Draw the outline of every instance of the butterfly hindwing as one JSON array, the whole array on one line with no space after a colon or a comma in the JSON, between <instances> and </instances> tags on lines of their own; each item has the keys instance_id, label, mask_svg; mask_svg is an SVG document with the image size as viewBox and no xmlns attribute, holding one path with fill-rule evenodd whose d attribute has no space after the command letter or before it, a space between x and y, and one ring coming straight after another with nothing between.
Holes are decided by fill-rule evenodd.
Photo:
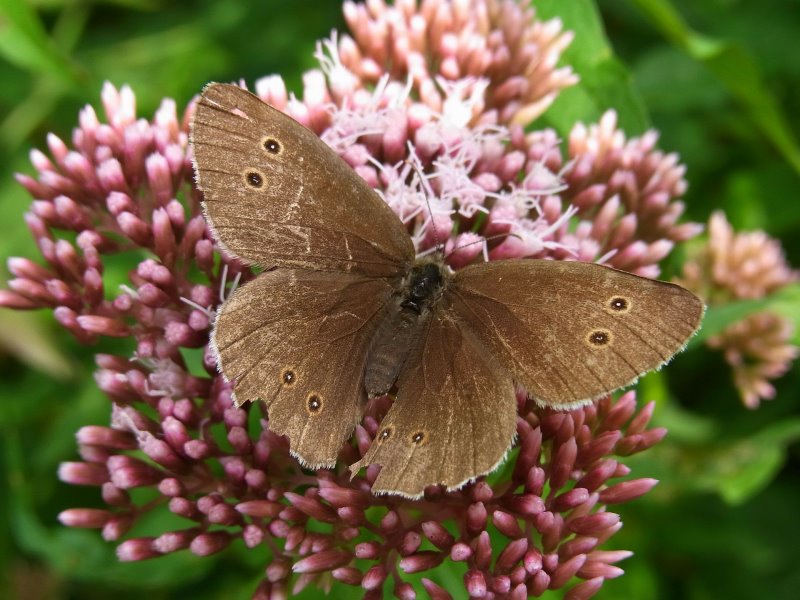
<instances>
[{"instance_id":1,"label":"butterfly hindwing","mask_svg":"<svg viewBox=\"0 0 800 600\"><path fill-rule=\"evenodd\" d=\"M471 334L444 308L438 307L423 325L421 336L398 381L398 393L391 408L380 424L376 438L362 459L350 467L353 473L371 464L383 465L372 487L374 493L397 494L413 498L421 496L426 485L444 484L451 491L495 468L511 445L516 431L516 396L510 374L504 372Z\"/></svg>"},{"instance_id":2,"label":"butterfly hindwing","mask_svg":"<svg viewBox=\"0 0 800 600\"><path fill-rule=\"evenodd\" d=\"M252 281L236 290L219 310L212 337L220 369L227 379L234 380L234 391L237 404L260 399L267 404L270 430L288 436L292 452L306 465L313 467L332 467L342 445L360 420L365 399L363 375L368 347L385 305L393 290L388 280L352 274L279 269L260 274Z\"/></svg>"}]
</instances>

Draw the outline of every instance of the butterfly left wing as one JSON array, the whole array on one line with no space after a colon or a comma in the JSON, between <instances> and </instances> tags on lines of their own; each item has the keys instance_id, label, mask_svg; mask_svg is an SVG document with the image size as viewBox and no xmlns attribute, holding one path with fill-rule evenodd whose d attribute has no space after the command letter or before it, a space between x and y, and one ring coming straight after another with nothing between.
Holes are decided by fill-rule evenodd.
<instances>
[{"instance_id":1,"label":"butterfly left wing","mask_svg":"<svg viewBox=\"0 0 800 600\"><path fill-rule=\"evenodd\" d=\"M372 487L373 493L396 494L412 498L419 498L427 485L444 484L448 490L457 489L472 480L493 470L502 460L515 437L517 413L516 394L510 375L504 372L473 336L446 308L437 307L424 327L416 348L410 355L397 383L398 393L390 410L381 422L376 438L362 459L349 467L352 473L372 464L383 465Z\"/></svg>"},{"instance_id":2,"label":"butterfly left wing","mask_svg":"<svg viewBox=\"0 0 800 600\"><path fill-rule=\"evenodd\" d=\"M385 305L393 290L389 280L367 277L353 273L333 273L286 269L277 269L259 275L245 286L238 288L219 310L211 340L221 372L234 383L236 405L260 399L267 405L270 429L279 435L288 435L292 452L305 465L313 468L332 467L343 444L359 421L366 398L363 381L367 350Z\"/></svg>"},{"instance_id":3,"label":"butterfly left wing","mask_svg":"<svg viewBox=\"0 0 800 600\"><path fill-rule=\"evenodd\" d=\"M664 364L683 347L699 326L705 307L697 296L677 285L644 278L592 263L524 259L499 261L470 266L458 271L446 294L458 314L486 347L540 405L563 409L577 407L609 392L632 383L641 375Z\"/></svg>"}]
</instances>

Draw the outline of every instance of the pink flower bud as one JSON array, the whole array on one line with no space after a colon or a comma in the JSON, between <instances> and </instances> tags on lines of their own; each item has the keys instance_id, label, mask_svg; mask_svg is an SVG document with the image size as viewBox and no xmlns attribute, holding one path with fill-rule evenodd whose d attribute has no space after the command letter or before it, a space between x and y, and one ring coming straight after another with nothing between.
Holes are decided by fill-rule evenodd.
<instances>
[{"instance_id":1,"label":"pink flower bud","mask_svg":"<svg viewBox=\"0 0 800 600\"><path fill-rule=\"evenodd\" d=\"M109 474L105 464L100 464L66 462L59 465L58 475L59 479L67 483L75 485L101 485L109 480Z\"/></svg>"},{"instance_id":2,"label":"pink flower bud","mask_svg":"<svg viewBox=\"0 0 800 600\"><path fill-rule=\"evenodd\" d=\"M119 488L125 489L148 486L156 483L160 480L161 476L160 472L142 461L123 455L111 456L108 461L108 469L111 476L111 481Z\"/></svg>"},{"instance_id":3,"label":"pink flower bud","mask_svg":"<svg viewBox=\"0 0 800 600\"><path fill-rule=\"evenodd\" d=\"M165 205L173 196L174 192L172 184L172 176L169 164L164 156L160 154L154 153L147 157L145 161L145 167L147 174L150 187L152 190L158 205Z\"/></svg>"},{"instance_id":4,"label":"pink flower bud","mask_svg":"<svg viewBox=\"0 0 800 600\"><path fill-rule=\"evenodd\" d=\"M603 583L603 578L599 577L582 582L570 589L565 596L565 600L587 600L599 591Z\"/></svg>"},{"instance_id":5,"label":"pink flower bud","mask_svg":"<svg viewBox=\"0 0 800 600\"><path fill-rule=\"evenodd\" d=\"M362 491L353 489L343 488L330 483L324 486L320 485L319 496L335 507L353 506L360 507L368 506L370 500L369 496Z\"/></svg>"},{"instance_id":6,"label":"pink flower bud","mask_svg":"<svg viewBox=\"0 0 800 600\"><path fill-rule=\"evenodd\" d=\"M579 554L586 554L593 550L598 545L599 540L593 537L583 536L576 536L576 537L564 543L559 547L558 551L560 559L566 559Z\"/></svg>"},{"instance_id":7,"label":"pink flower bud","mask_svg":"<svg viewBox=\"0 0 800 600\"><path fill-rule=\"evenodd\" d=\"M520 527L517 519L511 514L498 510L493 512L492 519L494 524L501 533L507 537L514 539L523 537L524 533Z\"/></svg>"},{"instance_id":8,"label":"pink flower bud","mask_svg":"<svg viewBox=\"0 0 800 600\"><path fill-rule=\"evenodd\" d=\"M529 595L536 597L540 596L550 587L550 576L543 569L534 573L531 577L528 584Z\"/></svg>"},{"instance_id":9,"label":"pink flower bud","mask_svg":"<svg viewBox=\"0 0 800 600\"><path fill-rule=\"evenodd\" d=\"M97 169L96 173L103 190L108 193L115 191L127 193L128 187L121 165L117 159L110 159L101 163Z\"/></svg>"},{"instance_id":10,"label":"pink flower bud","mask_svg":"<svg viewBox=\"0 0 800 600\"><path fill-rule=\"evenodd\" d=\"M618 483L600 492L599 495L600 501L606 504L616 504L630 501L643 495L650 491L659 481L651 478L642 478Z\"/></svg>"},{"instance_id":11,"label":"pink flower bud","mask_svg":"<svg viewBox=\"0 0 800 600\"><path fill-rule=\"evenodd\" d=\"M540 497L533 494L523 494L523 495L511 497L508 501L509 506L514 510L524 515L530 516L537 515L546 509L543 501Z\"/></svg>"},{"instance_id":12,"label":"pink flower bud","mask_svg":"<svg viewBox=\"0 0 800 600\"><path fill-rule=\"evenodd\" d=\"M442 550L446 550L450 548L455 541L452 535L441 525L434 521L426 521L421 524L423 532L428 539L438 548Z\"/></svg>"},{"instance_id":13,"label":"pink flower bud","mask_svg":"<svg viewBox=\"0 0 800 600\"><path fill-rule=\"evenodd\" d=\"M618 523L620 518L616 513L600 512L570 520L568 526L570 530L581 535L589 535L598 534Z\"/></svg>"},{"instance_id":14,"label":"pink flower bud","mask_svg":"<svg viewBox=\"0 0 800 600\"><path fill-rule=\"evenodd\" d=\"M295 563L292 567L292 571L296 573L315 573L325 571L330 571L336 568L344 565L351 560L352 555L342 550L334 549L329 549L314 554Z\"/></svg>"},{"instance_id":15,"label":"pink flower bud","mask_svg":"<svg viewBox=\"0 0 800 600\"><path fill-rule=\"evenodd\" d=\"M565 512L581 504L589 499L589 491L584 488L576 487L556 497L552 505L553 509L561 512Z\"/></svg>"},{"instance_id":16,"label":"pink flower bud","mask_svg":"<svg viewBox=\"0 0 800 600\"><path fill-rule=\"evenodd\" d=\"M452 596L448 592L432 581L423 577L421 580L423 586L432 600L452 600Z\"/></svg>"},{"instance_id":17,"label":"pink flower bud","mask_svg":"<svg viewBox=\"0 0 800 600\"><path fill-rule=\"evenodd\" d=\"M415 554L401 558L398 564L401 570L406 573L414 573L427 570L434 568L440 564L446 555L440 552L434 551L422 551Z\"/></svg>"},{"instance_id":18,"label":"pink flower bud","mask_svg":"<svg viewBox=\"0 0 800 600\"><path fill-rule=\"evenodd\" d=\"M580 457L583 464L591 464L600 458L611 454L616 444L622 436L620 431L615 430L602 433L595 438L582 452Z\"/></svg>"},{"instance_id":19,"label":"pink flower bud","mask_svg":"<svg viewBox=\"0 0 800 600\"><path fill-rule=\"evenodd\" d=\"M39 302L25 297L17 293L6 290L0 290L0 306L13 309L24 310L38 308L42 305Z\"/></svg>"},{"instance_id":20,"label":"pink flower bud","mask_svg":"<svg viewBox=\"0 0 800 600\"><path fill-rule=\"evenodd\" d=\"M405 535L398 548L399 553L403 556L407 556L416 552L420 547L422 540L421 536L416 531L408 531Z\"/></svg>"},{"instance_id":21,"label":"pink flower bud","mask_svg":"<svg viewBox=\"0 0 800 600\"><path fill-rule=\"evenodd\" d=\"M331 575L336 579L350 585L361 585L362 575L358 569L354 567L340 567L332 570Z\"/></svg>"},{"instance_id":22,"label":"pink flower bud","mask_svg":"<svg viewBox=\"0 0 800 600\"><path fill-rule=\"evenodd\" d=\"M470 505L467 511L467 527L470 532L475 533L479 532L485 529L487 521L487 512L483 502L477 502Z\"/></svg>"},{"instance_id":23,"label":"pink flower bud","mask_svg":"<svg viewBox=\"0 0 800 600\"><path fill-rule=\"evenodd\" d=\"M354 553L356 558L365 559L373 559L378 557L381 553L382 548L381 545L375 542L364 542L356 545Z\"/></svg>"},{"instance_id":24,"label":"pink flower bud","mask_svg":"<svg viewBox=\"0 0 800 600\"><path fill-rule=\"evenodd\" d=\"M380 589L387 576L386 570L380 565L373 565L365 574L360 585L366 590L371 591Z\"/></svg>"},{"instance_id":25,"label":"pink flower bud","mask_svg":"<svg viewBox=\"0 0 800 600\"><path fill-rule=\"evenodd\" d=\"M465 586L471 598L482 598L486 596L487 588L486 581L482 572L475 570L469 570L464 576L464 580Z\"/></svg>"},{"instance_id":26,"label":"pink flower bud","mask_svg":"<svg viewBox=\"0 0 800 600\"><path fill-rule=\"evenodd\" d=\"M471 548L468 545L461 542L457 542L457 543L453 545L450 551L450 556L453 561L461 562L468 560L472 556L473 552Z\"/></svg>"},{"instance_id":27,"label":"pink flower bud","mask_svg":"<svg viewBox=\"0 0 800 600\"><path fill-rule=\"evenodd\" d=\"M233 507L225 503L219 503L212 508L208 513L208 519L210 523L229 526L235 525L239 525L243 522L240 516Z\"/></svg>"},{"instance_id":28,"label":"pink flower bud","mask_svg":"<svg viewBox=\"0 0 800 600\"><path fill-rule=\"evenodd\" d=\"M475 544L475 564L479 569L486 570L489 566L492 556L492 548L488 532L484 531L479 534L479 535Z\"/></svg>"},{"instance_id":29,"label":"pink flower bud","mask_svg":"<svg viewBox=\"0 0 800 600\"><path fill-rule=\"evenodd\" d=\"M84 509L69 509L61 512L58 516L59 521L66 526L86 528L102 528L114 514L106 510L82 508Z\"/></svg>"},{"instance_id":30,"label":"pink flower bud","mask_svg":"<svg viewBox=\"0 0 800 600\"><path fill-rule=\"evenodd\" d=\"M400 524L400 520L398 515L395 511L391 510L381 519L380 524L381 529L387 534L391 534L399 528Z\"/></svg>"},{"instance_id":31,"label":"pink flower bud","mask_svg":"<svg viewBox=\"0 0 800 600\"><path fill-rule=\"evenodd\" d=\"M586 555L577 555L560 564L551 575L550 585L550 589L558 589L564 586L580 569L586 561Z\"/></svg>"},{"instance_id":32,"label":"pink flower bud","mask_svg":"<svg viewBox=\"0 0 800 600\"><path fill-rule=\"evenodd\" d=\"M598 561L587 561L576 574L583 579L590 579L596 577L601 577L605 579L611 579L619 577L624 574L624 570L618 567L614 566Z\"/></svg>"},{"instance_id":33,"label":"pink flower bud","mask_svg":"<svg viewBox=\"0 0 800 600\"><path fill-rule=\"evenodd\" d=\"M137 447L136 440L134 436L129 432L102 426L84 426L76 433L76 439L79 444L98 445L116 449L133 449Z\"/></svg>"},{"instance_id":34,"label":"pink flower bud","mask_svg":"<svg viewBox=\"0 0 800 600\"><path fill-rule=\"evenodd\" d=\"M192 553L198 556L208 556L216 553L226 548L232 540L231 535L225 531L216 531L212 532L203 533L195 537L191 542L189 548Z\"/></svg>"},{"instance_id":35,"label":"pink flower bud","mask_svg":"<svg viewBox=\"0 0 800 600\"><path fill-rule=\"evenodd\" d=\"M155 557L161 554L153 548L153 538L134 538L122 542L117 548L117 557L122 562L126 562L144 560Z\"/></svg>"}]
</instances>

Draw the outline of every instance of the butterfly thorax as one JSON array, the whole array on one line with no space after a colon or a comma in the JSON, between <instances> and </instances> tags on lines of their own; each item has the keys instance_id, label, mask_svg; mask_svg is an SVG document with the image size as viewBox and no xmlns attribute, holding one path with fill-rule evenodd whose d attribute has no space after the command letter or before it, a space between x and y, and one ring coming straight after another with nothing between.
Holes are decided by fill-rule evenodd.
<instances>
[{"instance_id":1,"label":"butterfly thorax","mask_svg":"<svg viewBox=\"0 0 800 600\"><path fill-rule=\"evenodd\" d=\"M415 265L406 279L403 292L402 308L407 309L419 315L433 304L440 295L445 283L445 273L441 264L437 262L420 262Z\"/></svg>"},{"instance_id":2,"label":"butterfly thorax","mask_svg":"<svg viewBox=\"0 0 800 600\"><path fill-rule=\"evenodd\" d=\"M423 327L430 315L432 308L441 297L450 275L441 262L428 259L417 262L405 277L397 294L391 299L383 318L373 338L368 355L365 376L365 387L369 397L376 397L388 393L394 384L410 351L418 341Z\"/></svg>"}]
</instances>

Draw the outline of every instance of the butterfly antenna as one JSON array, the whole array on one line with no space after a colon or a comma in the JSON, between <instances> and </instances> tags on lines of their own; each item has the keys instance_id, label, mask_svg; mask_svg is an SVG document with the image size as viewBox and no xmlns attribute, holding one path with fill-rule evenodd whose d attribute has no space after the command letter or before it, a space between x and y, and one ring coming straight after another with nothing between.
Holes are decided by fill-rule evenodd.
<instances>
[{"instance_id":1,"label":"butterfly antenna","mask_svg":"<svg viewBox=\"0 0 800 600\"><path fill-rule=\"evenodd\" d=\"M436 251L444 255L444 247L440 240L436 227L434 217L429 198L431 194L431 191L423 172L415 160L409 158L405 161L416 173L420 181L420 185L423 189L425 202L428 210ZM413 156L413 150L409 144L409 149Z\"/></svg>"}]
</instances>

